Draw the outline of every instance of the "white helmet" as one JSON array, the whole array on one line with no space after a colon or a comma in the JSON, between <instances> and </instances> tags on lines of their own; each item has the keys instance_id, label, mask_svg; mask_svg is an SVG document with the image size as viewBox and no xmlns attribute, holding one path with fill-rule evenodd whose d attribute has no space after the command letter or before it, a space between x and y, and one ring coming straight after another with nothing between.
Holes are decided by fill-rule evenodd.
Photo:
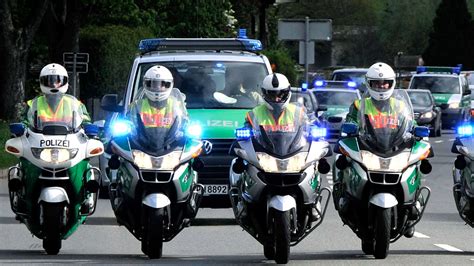
<instances>
[{"instance_id":1,"label":"white helmet","mask_svg":"<svg viewBox=\"0 0 474 266\"><path fill-rule=\"evenodd\" d=\"M393 93L395 87L396 81L395 82L396 76L394 70L387 64L379 62L372 65L368 70L366 76L366 80L369 93L372 98L376 100L381 101L389 99Z\"/></svg>"},{"instance_id":2,"label":"white helmet","mask_svg":"<svg viewBox=\"0 0 474 266\"><path fill-rule=\"evenodd\" d=\"M281 110L286 106L290 99L291 93L290 88L290 84L287 78L283 74L276 73L268 75L264 78L261 88L263 96L267 106L272 110L276 109Z\"/></svg>"},{"instance_id":3,"label":"white helmet","mask_svg":"<svg viewBox=\"0 0 474 266\"><path fill-rule=\"evenodd\" d=\"M56 93L64 94L68 89L68 74L65 68L59 64L55 63L52 63L47 65L41 70L39 79L40 81L40 87L42 92L47 95L50 94L58 94Z\"/></svg>"},{"instance_id":4,"label":"white helmet","mask_svg":"<svg viewBox=\"0 0 474 266\"><path fill-rule=\"evenodd\" d=\"M173 77L171 72L165 67L160 65L156 65L147 70L144 76L143 81L143 87L145 91L145 95L147 96L149 100L154 101L161 101L166 100L169 96L173 87Z\"/></svg>"}]
</instances>

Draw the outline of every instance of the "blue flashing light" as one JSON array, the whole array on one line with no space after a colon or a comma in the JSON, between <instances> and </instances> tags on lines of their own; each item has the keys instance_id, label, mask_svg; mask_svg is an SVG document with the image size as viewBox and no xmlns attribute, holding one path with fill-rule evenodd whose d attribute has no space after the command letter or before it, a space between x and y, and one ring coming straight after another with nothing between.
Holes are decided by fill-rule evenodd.
<instances>
[{"instance_id":1,"label":"blue flashing light","mask_svg":"<svg viewBox=\"0 0 474 266\"><path fill-rule=\"evenodd\" d=\"M252 134L252 130L248 128L244 127L242 128L237 128L235 131L235 135L238 141L239 140L246 140L250 138L251 138Z\"/></svg>"},{"instance_id":2,"label":"blue flashing light","mask_svg":"<svg viewBox=\"0 0 474 266\"><path fill-rule=\"evenodd\" d=\"M11 133L17 137L23 135L26 128L25 124L21 123L12 123L9 125L10 131Z\"/></svg>"},{"instance_id":3,"label":"blue flashing light","mask_svg":"<svg viewBox=\"0 0 474 266\"><path fill-rule=\"evenodd\" d=\"M456 129L456 131L459 136L463 136L467 137L468 136L472 136L474 132L474 130L471 124L464 124L460 126Z\"/></svg>"},{"instance_id":4,"label":"blue flashing light","mask_svg":"<svg viewBox=\"0 0 474 266\"><path fill-rule=\"evenodd\" d=\"M461 72L461 67L457 66L459 67L453 67L452 69L452 73L458 74L458 76Z\"/></svg>"},{"instance_id":5,"label":"blue flashing light","mask_svg":"<svg viewBox=\"0 0 474 266\"><path fill-rule=\"evenodd\" d=\"M417 66L416 71L417 73L421 73L426 72L426 67L424 66Z\"/></svg>"},{"instance_id":6,"label":"blue flashing light","mask_svg":"<svg viewBox=\"0 0 474 266\"><path fill-rule=\"evenodd\" d=\"M202 128L200 124L190 124L186 129L186 134L188 137L195 138L201 138L202 132Z\"/></svg>"},{"instance_id":7,"label":"blue flashing light","mask_svg":"<svg viewBox=\"0 0 474 266\"><path fill-rule=\"evenodd\" d=\"M224 68L224 64L222 63L216 63L215 66L217 68Z\"/></svg>"},{"instance_id":8,"label":"blue flashing light","mask_svg":"<svg viewBox=\"0 0 474 266\"><path fill-rule=\"evenodd\" d=\"M248 38L246 34L246 29L242 28L240 28L239 31L238 38L248 39L246 38Z\"/></svg>"},{"instance_id":9,"label":"blue flashing light","mask_svg":"<svg viewBox=\"0 0 474 266\"><path fill-rule=\"evenodd\" d=\"M324 87L326 84L327 83L323 80L315 80L313 84L315 88L320 87Z\"/></svg>"},{"instance_id":10,"label":"blue flashing light","mask_svg":"<svg viewBox=\"0 0 474 266\"><path fill-rule=\"evenodd\" d=\"M417 74L426 72L435 73L445 73L458 74L458 75L461 73L462 65L459 65L455 67L443 67L421 66L417 66L416 72Z\"/></svg>"},{"instance_id":11,"label":"blue flashing light","mask_svg":"<svg viewBox=\"0 0 474 266\"><path fill-rule=\"evenodd\" d=\"M85 125L84 126L84 131L87 136L97 136L99 132L99 127L97 125L93 124L87 124Z\"/></svg>"},{"instance_id":12,"label":"blue flashing light","mask_svg":"<svg viewBox=\"0 0 474 266\"><path fill-rule=\"evenodd\" d=\"M240 41L247 51L261 51L263 48L263 46L260 40L252 39L239 38L236 40Z\"/></svg>"},{"instance_id":13,"label":"blue flashing light","mask_svg":"<svg viewBox=\"0 0 474 266\"><path fill-rule=\"evenodd\" d=\"M319 127L314 125L310 127L310 136L315 140L321 138L323 138L327 136L327 128L321 127Z\"/></svg>"},{"instance_id":14,"label":"blue flashing light","mask_svg":"<svg viewBox=\"0 0 474 266\"><path fill-rule=\"evenodd\" d=\"M157 39L144 39L139 42L139 51L143 52L143 53L155 50L157 50L157 47L162 43L164 39L159 38Z\"/></svg>"},{"instance_id":15,"label":"blue flashing light","mask_svg":"<svg viewBox=\"0 0 474 266\"><path fill-rule=\"evenodd\" d=\"M357 83L353 81L349 81L348 83L347 81L347 87L352 88L356 88L357 87Z\"/></svg>"},{"instance_id":16,"label":"blue flashing light","mask_svg":"<svg viewBox=\"0 0 474 266\"><path fill-rule=\"evenodd\" d=\"M306 83L302 83L301 88L302 91L306 91L308 88L308 84Z\"/></svg>"},{"instance_id":17,"label":"blue flashing light","mask_svg":"<svg viewBox=\"0 0 474 266\"><path fill-rule=\"evenodd\" d=\"M112 135L115 137L119 137L127 135L131 132L132 128L132 124L130 121L126 120L116 120L111 126L112 131Z\"/></svg>"}]
</instances>

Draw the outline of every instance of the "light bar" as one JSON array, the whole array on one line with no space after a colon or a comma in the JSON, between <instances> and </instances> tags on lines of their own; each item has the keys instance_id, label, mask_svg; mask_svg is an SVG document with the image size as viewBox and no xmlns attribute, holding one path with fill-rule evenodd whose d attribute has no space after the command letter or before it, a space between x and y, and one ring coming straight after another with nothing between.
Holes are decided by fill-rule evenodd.
<instances>
[{"instance_id":1,"label":"light bar","mask_svg":"<svg viewBox=\"0 0 474 266\"><path fill-rule=\"evenodd\" d=\"M352 88L356 88L357 87L357 83L353 81L349 81L348 83L347 81L347 87Z\"/></svg>"},{"instance_id":2,"label":"light bar","mask_svg":"<svg viewBox=\"0 0 474 266\"><path fill-rule=\"evenodd\" d=\"M235 135L238 140L244 140L249 139L252 135L252 130L248 128L244 127L242 128L237 128L235 131Z\"/></svg>"},{"instance_id":3,"label":"light bar","mask_svg":"<svg viewBox=\"0 0 474 266\"><path fill-rule=\"evenodd\" d=\"M323 80L315 80L313 84L315 88L316 87L324 87L326 84L327 83Z\"/></svg>"},{"instance_id":4,"label":"light bar","mask_svg":"<svg viewBox=\"0 0 474 266\"><path fill-rule=\"evenodd\" d=\"M474 132L473 133L473 128L471 124L464 124L460 126L456 129L457 134L460 136L472 136Z\"/></svg>"},{"instance_id":5,"label":"light bar","mask_svg":"<svg viewBox=\"0 0 474 266\"><path fill-rule=\"evenodd\" d=\"M242 51L257 52L263 49L262 43L258 40L254 39L240 38L157 38L153 39L145 39L141 40L138 46L139 50L143 54L154 51L186 50L227 50Z\"/></svg>"},{"instance_id":6,"label":"light bar","mask_svg":"<svg viewBox=\"0 0 474 266\"><path fill-rule=\"evenodd\" d=\"M301 87L301 91L306 91L308 88L308 84L306 83L302 83Z\"/></svg>"},{"instance_id":7,"label":"light bar","mask_svg":"<svg viewBox=\"0 0 474 266\"><path fill-rule=\"evenodd\" d=\"M461 72L461 68L460 66L454 67L443 67L423 66L417 66L417 71L416 69L417 74L422 73L443 73L458 74L458 76Z\"/></svg>"},{"instance_id":8,"label":"light bar","mask_svg":"<svg viewBox=\"0 0 474 266\"><path fill-rule=\"evenodd\" d=\"M327 129L323 127L314 126L314 125L310 127L310 135L313 139L317 139L326 137L327 135Z\"/></svg>"}]
</instances>

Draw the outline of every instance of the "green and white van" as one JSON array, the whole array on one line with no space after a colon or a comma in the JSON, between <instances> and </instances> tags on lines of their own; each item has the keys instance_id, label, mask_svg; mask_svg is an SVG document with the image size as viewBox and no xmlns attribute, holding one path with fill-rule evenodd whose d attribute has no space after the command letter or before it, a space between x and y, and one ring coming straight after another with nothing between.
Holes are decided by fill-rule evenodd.
<instances>
[{"instance_id":1,"label":"green and white van","mask_svg":"<svg viewBox=\"0 0 474 266\"><path fill-rule=\"evenodd\" d=\"M442 128L451 128L456 126L461 121L463 121L469 117L470 103L470 93L468 83L464 75L460 75L461 69L460 67L437 67L419 66L417 69L417 73L412 76L409 86L409 89L426 89L432 92L436 105L441 107L442 111Z\"/></svg>"},{"instance_id":2,"label":"green and white van","mask_svg":"<svg viewBox=\"0 0 474 266\"><path fill-rule=\"evenodd\" d=\"M139 45L140 55L136 57L132 66L122 106L119 113L126 113L131 103L141 95L142 91L142 79L146 71L154 65L163 65L171 71L174 77L174 86L186 95L186 103L191 122L202 124L202 139L210 141L213 145L212 152L208 155L200 157L204 163L204 167L198 174L198 182L204 185L204 195L201 207L225 208L230 207L228 192L229 169L232 158L229 154L229 149L234 139L234 129L243 126L246 113L258 104L263 101L258 84L272 71L268 59L263 55L259 53L262 49L261 41L245 38L167 38L163 39L150 39L142 40ZM102 158L101 165L106 168L106 154Z\"/></svg>"}]
</instances>

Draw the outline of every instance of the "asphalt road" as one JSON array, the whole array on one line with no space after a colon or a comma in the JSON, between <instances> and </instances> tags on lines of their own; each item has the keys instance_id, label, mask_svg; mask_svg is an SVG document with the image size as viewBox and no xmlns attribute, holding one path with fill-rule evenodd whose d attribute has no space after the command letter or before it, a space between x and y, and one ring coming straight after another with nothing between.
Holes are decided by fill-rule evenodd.
<instances>
[{"instance_id":1,"label":"asphalt road","mask_svg":"<svg viewBox=\"0 0 474 266\"><path fill-rule=\"evenodd\" d=\"M215 264L271 264L275 262L264 259L262 246L249 235L234 224L231 209L200 209L196 224L184 230L173 240L164 244L163 258L159 260L150 260L140 252L140 244L125 228L117 226L108 200L100 200L96 213L69 238L63 242L63 246L58 256L47 256L42 248L42 241L32 236L24 226L16 221L10 208L5 180L0 180L0 264L42 264L46 263L111 264L174 264L178 265ZM431 159L433 170L423 181L433 191L424 216L416 228L415 237L408 239L403 237L390 246L390 254L385 260L379 261L370 256L365 256L360 248L360 241L348 227L343 225L331 202L325 219L320 227L298 245L291 248L290 264L299 265L327 264L334 265L372 265L381 263L385 265L474 265L474 229L465 224L457 214L452 195L452 168L455 156L449 152L454 136L452 131L444 131L443 137L429 139L434 148L435 157ZM324 185L331 186L330 174L324 178ZM210 225L217 222L221 225Z\"/></svg>"}]
</instances>

